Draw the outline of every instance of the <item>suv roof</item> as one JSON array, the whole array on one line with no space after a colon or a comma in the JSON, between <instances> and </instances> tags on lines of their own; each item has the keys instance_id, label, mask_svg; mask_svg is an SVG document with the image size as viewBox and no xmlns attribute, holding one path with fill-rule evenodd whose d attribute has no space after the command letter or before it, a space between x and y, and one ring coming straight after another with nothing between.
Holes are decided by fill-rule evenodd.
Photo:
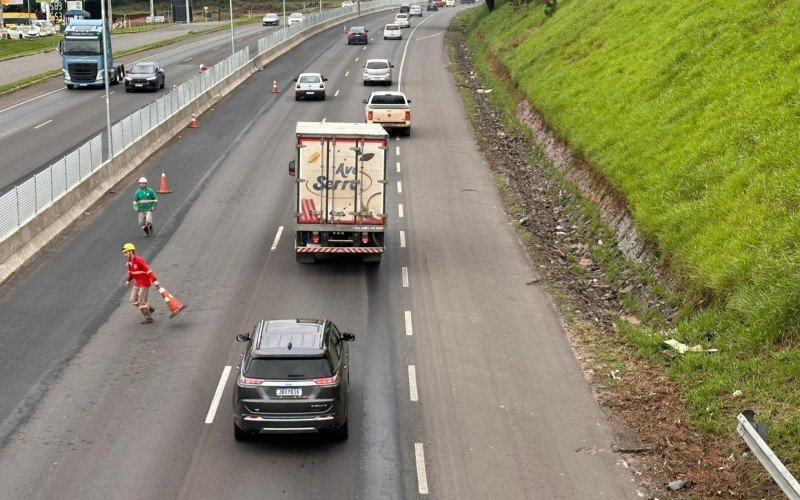
<instances>
[{"instance_id":1,"label":"suv roof","mask_svg":"<svg viewBox=\"0 0 800 500\"><path fill-rule=\"evenodd\" d=\"M290 319L286 320L263 320L254 327L252 338L253 342L252 356L256 358L273 357L323 355L325 351L324 337L328 324L327 320L301 319Z\"/></svg>"}]
</instances>

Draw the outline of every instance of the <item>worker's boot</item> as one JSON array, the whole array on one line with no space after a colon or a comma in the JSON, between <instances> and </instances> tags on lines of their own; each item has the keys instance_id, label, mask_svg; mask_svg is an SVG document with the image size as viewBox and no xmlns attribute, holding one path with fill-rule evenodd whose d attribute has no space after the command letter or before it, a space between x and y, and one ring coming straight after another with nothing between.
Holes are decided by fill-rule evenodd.
<instances>
[{"instance_id":1,"label":"worker's boot","mask_svg":"<svg viewBox=\"0 0 800 500\"><path fill-rule=\"evenodd\" d=\"M147 225L143 225L142 228L145 234L145 236L149 236L150 235L148 230L148 226Z\"/></svg>"},{"instance_id":2,"label":"worker's boot","mask_svg":"<svg viewBox=\"0 0 800 500\"><path fill-rule=\"evenodd\" d=\"M142 322L142 324L147 324L152 323L154 322L154 318L152 316L152 308L147 304L140 306L140 310L145 318Z\"/></svg>"}]
</instances>

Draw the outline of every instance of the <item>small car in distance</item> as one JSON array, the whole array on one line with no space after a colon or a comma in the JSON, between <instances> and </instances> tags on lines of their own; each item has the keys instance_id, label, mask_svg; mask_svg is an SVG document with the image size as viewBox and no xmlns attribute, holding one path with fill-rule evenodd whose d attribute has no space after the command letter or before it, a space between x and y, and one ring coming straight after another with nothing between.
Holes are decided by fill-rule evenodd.
<instances>
[{"instance_id":1,"label":"small car in distance","mask_svg":"<svg viewBox=\"0 0 800 500\"><path fill-rule=\"evenodd\" d=\"M392 85L392 75L393 65L386 59L368 59L365 64L363 69L362 78L363 84L366 86L375 83L383 83L387 85Z\"/></svg>"},{"instance_id":2,"label":"small car in distance","mask_svg":"<svg viewBox=\"0 0 800 500\"><path fill-rule=\"evenodd\" d=\"M233 404L234 436L237 441L245 441L257 434L330 433L335 440L342 441L348 438L349 369L349 355L348 342L355 340L354 334L342 332L329 320L289 319L285 320L263 320L256 324L252 332L238 335L235 340L248 343L233 387Z\"/></svg>"},{"instance_id":3,"label":"small car in distance","mask_svg":"<svg viewBox=\"0 0 800 500\"><path fill-rule=\"evenodd\" d=\"M454 7L455 5L455 0L445 0L445 7Z\"/></svg>"},{"instance_id":4,"label":"small car in distance","mask_svg":"<svg viewBox=\"0 0 800 500\"><path fill-rule=\"evenodd\" d=\"M384 40L389 39L394 39L398 40L402 39L402 31L400 27L396 24L387 24L383 30L383 34Z\"/></svg>"},{"instance_id":5,"label":"small car in distance","mask_svg":"<svg viewBox=\"0 0 800 500\"><path fill-rule=\"evenodd\" d=\"M294 24L300 23L304 21L304 17L302 13L298 12L295 12L290 14L287 20L287 24L288 26L292 26Z\"/></svg>"},{"instance_id":6,"label":"small car in distance","mask_svg":"<svg viewBox=\"0 0 800 500\"><path fill-rule=\"evenodd\" d=\"M344 8L349 8L353 6L354 5L352 1L347 0L343 2L342 1L341 7Z\"/></svg>"},{"instance_id":7,"label":"small car in distance","mask_svg":"<svg viewBox=\"0 0 800 500\"><path fill-rule=\"evenodd\" d=\"M399 10L400 13L407 13L409 12L411 8L411 4L408 2L403 2Z\"/></svg>"},{"instance_id":8,"label":"small car in distance","mask_svg":"<svg viewBox=\"0 0 800 500\"><path fill-rule=\"evenodd\" d=\"M431 1L431 2L428 3L426 9L428 11L438 11L438 8L435 3Z\"/></svg>"},{"instance_id":9,"label":"small car in distance","mask_svg":"<svg viewBox=\"0 0 800 500\"><path fill-rule=\"evenodd\" d=\"M281 23L280 22L279 16L275 13L266 13L262 20L262 26L268 26L272 25L277 26Z\"/></svg>"},{"instance_id":10,"label":"small car in distance","mask_svg":"<svg viewBox=\"0 0 800 500\"><path fill-rule=\"evenodd\" d=\"M422 10L421 6L417 5L412 5L409 12L409 16L415 16L422 17Z\"/></svg>"},{"instance_id":11,"label":"small car in distance","mask_svg":"<svg viewBox=\"0 0 800 500\"><path fill-rule=\"evenodd\" d=\"M163 69L155 62L138 62L131 67L124 78L125 84L125 91L130 92L136 90L148 90L157 91L165 87L165 74Z\"/></svg>"},{"instance_id":12,"label":"small car in distance","mask_svg":"<svg viewBox=\"0 0 800 500\"><path fill-rule=\"evenodd\" d=\"M7 28L5 36L9 39L23 39L28 30L24 29L28 27L16 25L17 26L12 26Z\"/></svg>"},{"instance_id":13,"label":"small car in distance","mask_svg":"<svg viewBox=\"0 0 800 500\"><path fill-rule=\"evenodd\" d=\"M294 80L296 81L295 92L295 100L298 101L305 98L310 97L317 99L325 100L325 82L328 80L319 73L302 73Z\"/></svg>"},{"instance_id":14,"label":"small car in distance","mask_svg":"<svg viewBox=\"0 0 800 500\"><path fill-rule=\"evenodd\" d=\"M409 14L405 13L398 13L395 17L394 24L396 24L402 28L410 28L410 19Z\"/></svg>"},{"instance_id":15,"label":"small car in distance","mask_svg":"<svg viewBox=\"0 0 800 500\"><path fill-rule=\"evenodd\" d=\"M368 30L363 27L350 27L347 34L347 41L348 45L361 43L362 44L368 44Z\"/></svg>"}]
</instances>

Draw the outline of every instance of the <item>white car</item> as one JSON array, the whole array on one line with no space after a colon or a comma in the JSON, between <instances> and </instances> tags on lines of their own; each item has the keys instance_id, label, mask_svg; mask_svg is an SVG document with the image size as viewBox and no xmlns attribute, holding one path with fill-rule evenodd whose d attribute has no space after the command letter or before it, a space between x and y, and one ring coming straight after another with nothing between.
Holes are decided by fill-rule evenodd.
<instances>
[{"instance_id":1,"label":"white car","mask_svg":"<svg viewBox=\"0 0 800 500\"><path fill-rule=\"evenodd\" d=\"M396 24L402 28L410 28L410 18L408 13L398 13L395 17L394 24Z\"/></svg>"},{"instance_id":2,"label":"white car","mask_svg":"<svg viewBox=\"0 0 800 500\"><path fill-rule=\"evenodd\" d=\"M394 39L398 40L402 39L402 31L399 25L395 24L387 24L383 31L383 36L384 40L390 39Z\"/></svg>"},{"instance_id":3,"label":"white car","mask_svg":"<svg viewBox=\"0 0 800 500\"><path fill-rule=\"evenodd\" d=\"M40 31L38 36L44 36L53 35L56 33L56 29L52 22L45 20L34 20L31 25L38 27Z\"/></svg>"},{"instance_id":4,"label":"white car","mask_svg":"<svg viewBox=\"0 0 800 500\"><path fill-rule=\"evenodd\" d=\"M12 26L7 28L6 33L6 37L10 39L23 39L27 31L27 26L22 26L18 25L16 26Z\"/></svg>"},{"instance_id":5,"label":"white car","mask_svg":"<svg viewBox=\"0 0 800 500\"><path fill-rule=\"evenodd\" d=\"M287 20L287 25L290 26L294 24L303 22L305 18L304 18L303 14L298 12L295 12L290 14Z\"/></svg>"},{"instance_id":6,"label":"white car","mask_svg":"<svg viewBox=\"0 0 800 500\"><path fill-rule=\"evenodd\" d=\"M422 17L422 9L420 5L413 5L411 6L410 7L409 16L415 16Z\"/></svg>"},{"instance_id":7,"label":"white car","mask_svg":"<svg viewBox=\"0 0 800 500\"><path fill-rule=\"evenodd\" d=\"M455 0L445 0L445 7L454 7L455 5Z\"/></svg>"},{"instance_id":8,"label":"white car","mask_svg":"<svg viewBox=\"0 0 800 500\"><path fill-rule=\"evenodd\" d=\"M347 0L343 2L342 1L341 7L344 8L349 8L353 6L354 5L352 1Z\"/></svg>"},{"instance_id":9,"label":"white car","mask_svg":"<svg viewBox=\"0 0 800 500\"><path fill-rule=\"evenodd\" d=\"M295 100L298 101L305 98L310 97L317 99L325 100L325 83L328 79L323 77L320 73L301 73L295 80L296 84L295 89Z\"/></svg>"}]
</instances>

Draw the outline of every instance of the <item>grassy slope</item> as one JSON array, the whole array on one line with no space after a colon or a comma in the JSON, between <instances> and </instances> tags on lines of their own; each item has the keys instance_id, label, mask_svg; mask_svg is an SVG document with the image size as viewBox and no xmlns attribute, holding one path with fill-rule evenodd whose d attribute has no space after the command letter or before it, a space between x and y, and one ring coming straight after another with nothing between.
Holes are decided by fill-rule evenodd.
<instances>
[{"instance_id":1,"label":"grassy slope","mask_svg":"<svg viewBox=\"0 0 800 500\"><path fill-rule=\"evenodd\" d=\"M685 385L687 399L697 424L712 431L735 434L735 414L750 407L770 423L770 440L786 461L800 465L800 282L800 252L800 173L796 156L800 148L800 30L800 0L691 1L611 0L595 1L563 0L553 18L545 18L541 4L520 8L501 2L493 15L476 9L472 48L484 59L484 67L499 62L553 127L602 172L625 197L640 228L657 243L666 264L685 280L684 289L693 303L705 305L690 312L671 335L684 342L721 349L718 355L688 355L672 362L669 373ZM629 337L655 355L664 336L641 328L628 330ZM743 392L741 399L731 396L737 388Z\"/></svg>"}]
</instances>

